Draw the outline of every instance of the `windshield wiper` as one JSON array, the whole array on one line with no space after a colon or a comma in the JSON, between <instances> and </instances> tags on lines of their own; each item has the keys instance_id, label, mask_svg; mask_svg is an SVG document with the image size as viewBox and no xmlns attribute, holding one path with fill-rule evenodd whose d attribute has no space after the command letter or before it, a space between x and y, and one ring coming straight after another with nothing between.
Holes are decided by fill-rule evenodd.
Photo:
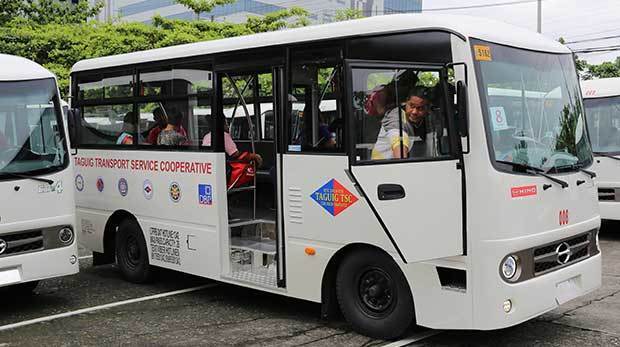
<instances>
[{"instance_id":1,"label":"windshield wiper","mask_svg":"<svg viewBox=\"0 0 620 347\"><path fill-rule=\"evenodd\" d=\"M594 155L599 156L606 157L611 159L618 160L620 161L620 158L614 156L606 153L600 152L593 152Z\"/></svg>"},{"instance_id":2,"label":"windshield wiper","mask_svg":"<svg viewBox=\"0 0 620 347\"><path fill-rule=\"evenodd\" d=\"M552 170L559 173L561 170L565 170L566 169L579 171L588 175L592 179L598 176L597 175L596 173L582 168L582 165L576 164L568 164L570 165L566 165L552 168Z\"/></svg>"},{"instance_id":3,"label":"windshield wiper","mask_svg":"<svg viewBox=\"0 0 620 347\"><path fill-rule=\"evenodd\" d=\"M48 184L53 186L54 182L53 180L37 177L24 174L5 172L6 173L2 173L2 175L7 175L7 176L15 178L30 179L37 181L48 183Z\"/></svg>"},{"instance_id":4,"label":"windshield wiper","mask_svg":"<svg viewBox=\"0 0 620 347\"><path fill-rule=\"evenodd\" d=\"M560 185L563 189L568 187L568 183L566 182L546 174L542 169L531 166L525 164L507 161L500 160L496 160L496 162L509 165L515 168L521 168L524 172L533 174L539 176L544 177L555 183ZM544 191L546 189L543 187Z\"/></svg>"}]
</instances>

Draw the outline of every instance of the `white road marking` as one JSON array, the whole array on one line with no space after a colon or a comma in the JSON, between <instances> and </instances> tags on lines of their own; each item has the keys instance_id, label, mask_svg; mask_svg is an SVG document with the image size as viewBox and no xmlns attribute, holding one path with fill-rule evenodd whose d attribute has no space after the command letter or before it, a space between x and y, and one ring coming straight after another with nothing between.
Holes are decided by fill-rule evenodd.
<instances>
[{"instance_id":1,"label":"white road marking","mask_svg":"<svg viewBox=\"0 0 620 347\"><path fill-rule=\"evenodd\" d=\"M4 331L39 323L51 321L56 319L69 317L81 314L125 305L135 303L167 297L201 290L218 286L215 282L211 284L208 284L184 289L167 292L143 297L125 300L106 304L62 313L39 318L24 321L6 325L0 327L0 331Z\"/></svg>"},{"instance_id":2,"label":"white road marking","mask_svg":"<svg viewBox=\"0 0 620 347\"><path fill-rule=\"evenodd\" d=\"M430 330L415 334L406 338L381 346L384 347L396 347L405 346L412 343L417 342L436 335L442 332L441 330Z\"/></svg>"},{"instance_id":3,"label":"white road marking","mask_svg":"<svg viewBox=\"0 0 620 347\"><path fill-rule=\"evenodd\" d=\"M78 260L89 259L94 257L92 255L88 255L86 256L82 256L78 257Z\"/></svg>"}]
</instances>

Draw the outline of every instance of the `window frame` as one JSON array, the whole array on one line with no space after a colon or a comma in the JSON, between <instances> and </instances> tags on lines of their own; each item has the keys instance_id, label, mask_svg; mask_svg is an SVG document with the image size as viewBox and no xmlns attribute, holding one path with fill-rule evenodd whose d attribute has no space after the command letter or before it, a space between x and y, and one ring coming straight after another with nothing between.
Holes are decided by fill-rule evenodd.
<instances>
[{"instance_id":1,"label":"window frame","mask_svg":"<svg viewBox=\"0 0 620 347\"><path fill-rule=\"evenodd\" d=\"M447 78L448 74L446 65L433 63L392 61L383 61L352 59L345 59L346 99L349 101L345 111L349 114L346 118L349 136L348 135L349 160L351 166L383 165L388 164L411 163L421 163L426 162L459 160L460 158L458 147L455 119L449 115L454 113L454 106L450 104ZM450 153L446 155L432 158L409 158L382 160L358 160L356 153L357 136L356 121L353 117L354 113L353 98L353 69L411 69L435 72L439 73L441 90L443 103L442 107L446 115L448 135L450 146Z\"/></svg>"},{"instance_id":2,"label":"window frame","mask_svg":"<svg viewBox=\"0 0 620 347\"><path fill-rule=\"evenodd\" d=\"M309 46L299 46L301 45L290 46L287 51L287 58L285 74L286 85L284 86L285 90L286 99L282 101L284 105L283 122L281 122L282 144L282 154L329 156L347 156L349 143L348 138L349 128L347 124L349 116L347 104L347 84L345 59L342 58L346 49L346 41L327 41L321 43ZM291 115L292 107L288 107L288 97L294 84L293 81L293 66L300 64L307 64L311 62L315 62L320 68L331 67L335 67L340 68L339 77L341 81L340 86L340 100L336 99L339 103L341 107L340 111L343 119L343 138L341 147L336 150L307 150L293 151L289 150L291 130ZM316 62L310 59L294 61L294 59L298 52L309 52L318 50L331 50L338 51L338 55L326 55L323 62Z\"/></svg>"},{"instance_id":3,"label":"window frame","mask_svg":"<svg viewBox=\"0 0 620 347\"><path fill-rule=\"evenodd\" d=\"M75 72L71 74L73 94L72 107L80 110L80 118L84 120L84 107L93 106L120 105L131 105L133 112L139 113L139 105L156 102L188 102L192 99L209 98L212 111L215 109L216 95L215 73L213 57L193 57L132 65L124 65L81 72ZM193 65L211 72L213 84L210 92L189 93L185 95L162 95L140 96L140 72L146 70L151 73L156 70L169 68L173 70L177 67L186 67ZM85 77L113 75L117 72L132 71L133 85L133 93L131 97L89 99L80 99L79 80ZM83 144L78 131L77 143L71 148L84 149L125 150L185 152L214 152L214 143L210 146L202 146L200 141L199 145L176 146L154 145L140 144L138 140L131 145L105 144ZM215 117L211 118L211 129L215 128ZM133 138L138 138L138 134L134 131ZM80 123L79 128L81 133L83 127Z\"/></svg>"}]
</instances>

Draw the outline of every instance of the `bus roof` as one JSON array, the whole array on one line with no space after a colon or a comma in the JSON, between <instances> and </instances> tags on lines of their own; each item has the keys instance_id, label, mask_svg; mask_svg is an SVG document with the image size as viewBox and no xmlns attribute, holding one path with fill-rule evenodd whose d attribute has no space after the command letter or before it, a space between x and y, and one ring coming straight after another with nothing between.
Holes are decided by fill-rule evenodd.
<instances>
[{"instance_id":1,"label":"bus roof","mask_svg":"<svg viewBox=\"0 0 620 347\"><path fill-rule=\"evenodd\" d=\"M593 80L589 80L581 81L582 94L584 98L595 98L615 96L620 96L620 76L615 78L606 78Z\"/></svg>"},{"instance_id":2,"label":"bus roof","mask_svg":"<svg viewBox=\"0 0 620 347\"><path fill-rule=\"evenodd\" d=\"M12 55L0 54L0 81L16 81L49 78L54 78L53 74L42 66L28 59Z\"/></svg>"},{"instance_id":3,"label":"bus roof","mask_svg":"<svg viewBox=\"0 0 620 347\"><path fill-rule=\"evenodd\" d=\"M396 15L379 16L347 21L284 30L174 46L79 61L72 67L72 72L92 70L103 68L180 58L247 49L349 37L355 37L404 32L432 30L442 30L452 32L462 37L474 38L511 46L552 53L570 53L571 51L560 43L528 30L497 21L469 16L437 14L394 14Z\"/></svg>"}]
</instances>

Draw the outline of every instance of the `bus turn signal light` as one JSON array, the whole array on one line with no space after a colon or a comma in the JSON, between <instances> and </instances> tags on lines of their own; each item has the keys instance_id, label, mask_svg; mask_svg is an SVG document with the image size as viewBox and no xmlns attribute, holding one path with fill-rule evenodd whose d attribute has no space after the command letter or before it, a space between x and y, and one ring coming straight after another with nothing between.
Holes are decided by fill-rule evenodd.
<instances>
[{"instance_id":1,"label":"bus turn signal light","mask_svg":"<svg viewBox=\"0 0 620 347\"><path fill-rule=\"evenodd\" d=\"M311 247L306 247L305 249L305 253L308 255L312 256L316 254L316 252L315 248Z\"/></svg>"}]
</instances>

